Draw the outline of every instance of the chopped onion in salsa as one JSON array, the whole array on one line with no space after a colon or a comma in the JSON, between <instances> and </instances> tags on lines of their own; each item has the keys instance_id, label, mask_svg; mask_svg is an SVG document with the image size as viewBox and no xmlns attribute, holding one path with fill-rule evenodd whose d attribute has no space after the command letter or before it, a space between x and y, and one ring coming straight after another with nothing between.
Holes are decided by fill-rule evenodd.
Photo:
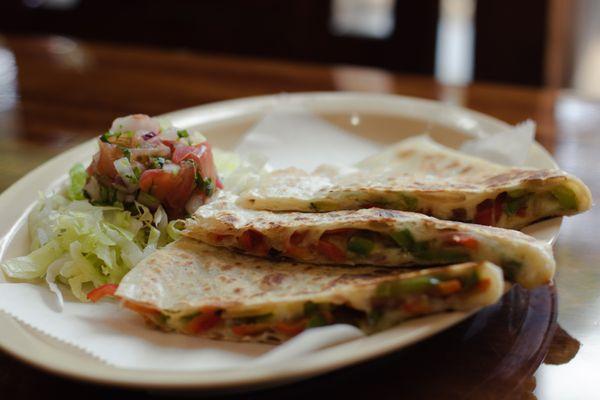
<instances>
[{"instance_id":1,"label":"chopped onion in salsa","mask_svg":"<svg viewBox=\"0 0 600 400\"><path fill-rule=\"evenodd\" d=\"M115 119L109 131L99 137L99 149L87 169L88 179L83 189L93 204L111 205L115 202L128 203L140 202L154 211L160 204L164 207L170 219L183 217L192 213L212 196L216 190L223 187L214 164L211 146L201 134L184 130L179 130L156 119L142 114L137 114Z\"/></svg>"}]
</instances>

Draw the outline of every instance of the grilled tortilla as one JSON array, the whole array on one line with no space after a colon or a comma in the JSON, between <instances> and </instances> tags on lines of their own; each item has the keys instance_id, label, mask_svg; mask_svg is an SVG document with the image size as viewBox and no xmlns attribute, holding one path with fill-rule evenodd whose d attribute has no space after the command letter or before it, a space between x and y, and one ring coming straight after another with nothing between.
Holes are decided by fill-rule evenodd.
<instances>
[{"instance_id":1,"label":"grilled tortilla","mask_svg":"<svg viewBox=\"0 0 600 400\"><path fill-rule=\"evenodd\" d=\"M451 310L470 310L495 303L503 294L504 284L500 268L488 262L470 263L421 270L389 269L370 267L339 267L270 261L234 253L225 249L213 247L191 239L183 238L154 253L140 263L124 277L116 293L127 307L141 314L146 320L164 330L204 336L216 339L278 343L308 328L337 323L350 323L369 333L379 331L409 318Z\"/></svg>"},{"instance_id":2,"label":"grilled tortilla","mask_svg":"<svg viewBox=\"0 0 600 400\"><path fill-rule=\"evenodd\" d=\"M263 176L258 186L243 192L237 202L245 208L276 211L322 212L373 207L419 212L441 219L518 229L544 218L576 214L588 210L591 206L591 192L578 178L560 170L507 167L464 154L436 143L427 136L419 136L400 142L381 153L361 162L352 171L341 171L330 166L321 166L311 174L295 168L274 171Z\"/></svg>"},{"instance_id":3,"label":"grilled tortilla","mask_svg":"<svg viewBox=\"0 0 600 400\"><path fill-rule=\"evenodd\" d=\"M236 196L222 191L214 201L199 208L191 219L186 220L185 235L215 246L227 247L258 256L284 257L304 262L323 264L364 264L390 267L443 264L470 261L490 261L502 267L507 280L517 282L529 289L550 282L554 274L555 264L550 246L518 231L435 219L422 214L375 208L314 213L289 212L285 213L245 209L236 206Z\"/></svg>"}]
</instances>

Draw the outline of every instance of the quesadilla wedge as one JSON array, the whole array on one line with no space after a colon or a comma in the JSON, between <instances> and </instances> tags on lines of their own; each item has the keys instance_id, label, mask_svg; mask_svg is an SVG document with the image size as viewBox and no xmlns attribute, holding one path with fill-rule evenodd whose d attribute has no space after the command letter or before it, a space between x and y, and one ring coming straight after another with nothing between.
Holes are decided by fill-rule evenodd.
<instances>
[{"instance_id":1,"label":"quesadilla wedge","mask_svg":"<svg viewBox=\"0 0 600 400\"><path fill-rule=\"evenodd\" d=\"M340 267L278 262L246 256L189 239L183 238L154 253L140 263L124 277L116 293L127 307L139 313L149 322L166 331L174 331L216 339L278 343L291 337L308 328L337 323L350 323L369 333L382 330L409 318L451 310L471 310L497 302L503 293L504 285L500 268L488 262L470 263L421 270L385 269L370 267Z\"/></svg>"},{"instance_id":2,"label":"quesadilla wedge","mask_svg":"<svg viewBox=\"0 0 600 400\"><path fill-rule=\"evenodd\" d=\"M550 246L518 231L436 219L422 214L375 208L314 213L289 212L285 213L244 209L236 205L235 196L222 190L213 201L199 208L193 216L186 221L185 235L212 245L226 247L257 256L283 257L304 262L323 264L344 264L349 265L364 264L390 267L423 265L446 264L469 261L490 261L502 267L507 280L517 282L529 289L550 282L554 274L555 264Z\"/></svg>"},{"instance_id":3,"label":"quesadilla wedge","mask_svg":"<svg viewBox=\"0 0 600 400\"><path fill-rule=\"evenodd\" d=\"M310 173L294 168L273 171L263 176L257 186L241 193L238 203L246 208L276 211L322 212L373 207L419 212L441 219L518 229L539 220L550 217L576 214L588 210L591 206L591 194L588 188L577 178L561 170L507 167L464 154L436 143L427 136L420 136L400 142L379 154L362 161L352 171L342 171L330 166L323 166Z\"/></svg>"}]
</instances>

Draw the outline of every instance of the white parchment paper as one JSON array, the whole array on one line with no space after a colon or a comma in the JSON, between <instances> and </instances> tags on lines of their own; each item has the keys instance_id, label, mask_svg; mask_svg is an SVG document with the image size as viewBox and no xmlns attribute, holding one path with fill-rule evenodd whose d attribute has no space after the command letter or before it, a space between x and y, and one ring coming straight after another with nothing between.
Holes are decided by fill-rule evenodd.
<instances>
[{"instance_id":1,"label":"white parchment paper","mask_svg":"<svg viewBox=\"0 0 600 400\"><path fill-rule=\"evenodd\" d=\"M275 109L267 115L248 131L234 151L243 156L257 153L267 155L269 165L276 169L294 166L310 171L324 163L341 166L346 165L351 165L380 150L381 146L371 141L341 129L331 124L298 106L285 103L281 106Z\"/></svg>"},{"instance_id":2,"label":"white parchment paper","mask_svg":"<svg viewBox=\"0 0 600 400\"><path fill-rule=\"evenodd\" d=\"M524 164L526 160L535 136L536 124L531 120L527 120L515 126L502 131L487 135L484 137L467 141L459 148L462 152L483 158L493 162L509 166L520 166Z\"/></svg>"},{"instance_id":3,"label":"white parchment paper","mask_svg":"<svg viewBox=\"0 0 600 400\"><path fill-rule=\"evenodd\" d=\"M95 304L83 304L74 300L64 290L65 300L62 312L56 303L56 297L46 286L23 283L0 283L0 312L6 312L27 327L108 364L121 368L145 370L213 370L229 368L247 368L258 363L271 363L280 362L336 344L364 336L361 331L349 325L336 325L308 330L282 345L276 347L262 344L221 342L175 334L169 334L148 328L137 314L120 308L116 302L105 301ZM381 146L336 127L302 109L285 106L271 112L245 135L237 149L240 154L261 153L268 157L270 165L275 168L294 166L310 170L323 163L342 165L350 165L378 151ZM482 138L467 145L469 153L477 153L479 148L487 157L492 149L504 148L491 139ZM531 128L522 126L507 134L527 150L532 141ZM523 162L509 157L507 162ZM515 154L514 147L510 147L509 153ZM506 156L498 156L506 162Z\"/></svg>"}]
</instances>

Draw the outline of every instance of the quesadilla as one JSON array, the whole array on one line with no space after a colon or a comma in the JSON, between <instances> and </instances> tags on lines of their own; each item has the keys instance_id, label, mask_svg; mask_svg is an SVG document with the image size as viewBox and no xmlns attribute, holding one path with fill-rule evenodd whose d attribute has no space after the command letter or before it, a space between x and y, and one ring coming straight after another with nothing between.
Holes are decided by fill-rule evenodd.
<instances>
[{"instance_id":1,"label":"quesadilla","mask_svg":"<svg viewBox=\"0 0 600 400\"><path fill-rule=\"evenodd\" d=\"M300 261L320 264L373 265L390 267L423 265L446 264L469 261L490 261L502 267L507 280L517 282L529 289L550 282L553 276L555 265L550 246L518 231L436 219L422 214L375 208L314 213L289 212L285 213L245 209L236 205L236 196L222 190L213 201L199 208L193 216L186 221L185 235L212 245L226 247L257 256L276 258L283 257Z\"/></svg>"},{"instance_id":2,"label":"quesadilla","mask_svg":"<svg viewBox=\"0 0 600 400\"><path fill-rule=\"evenodd\" d=\"M343 171L330 166L323 166L310 173L294 168L273 171L263 176L257 186L241 193L238 203L244 208L278 211L322 212L373 207L419 212L442 219L517 229L544 218L575 214L588 210L591 206L591 194L588 188L576 177L557 169L543 169L507 167L464 154L436 143L427 136L420 136L400 142L381 153L362 161L351 171Z\"/></svg>"},{"instance_id":3,"label":"quesadilla","mask_svg":"<svg viewBox=\"0 0 600 400\"><path fill-rule=\"evenodd\" d=\"M337 323L349 323L369 333L382 330L409 318L451 310L471 310L495 303L503 295L504 285L500 268L488 262L470 263L421 270L387 269L372 267L337 267L273 261L251 257L210 246L194 240L183 238L154 253L140 263L124 277L116 293L127 307L139 313L150 323L166 331L174 331L216 339L278 343L291 337L308 328Z\"/></svg>"}]
</instances>

